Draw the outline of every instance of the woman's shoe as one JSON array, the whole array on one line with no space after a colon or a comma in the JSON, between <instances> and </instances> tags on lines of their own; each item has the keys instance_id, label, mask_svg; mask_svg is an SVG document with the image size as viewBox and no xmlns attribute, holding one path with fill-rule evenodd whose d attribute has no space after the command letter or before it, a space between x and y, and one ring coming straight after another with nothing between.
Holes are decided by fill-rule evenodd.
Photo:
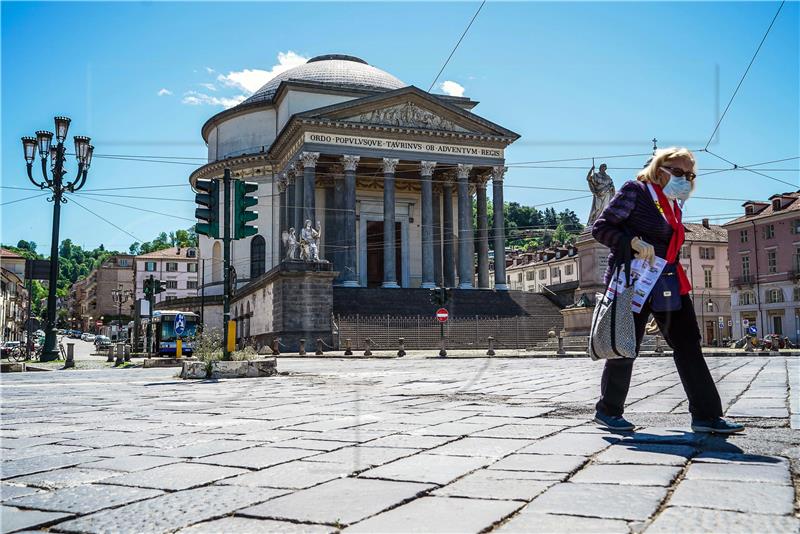
<instances>
[{"instance_id":1,"label":"woman's shoe","mask_svg":"<svg viewBox=\"0 0 800 534\"><path fill-rule=\"evenodd\" d=\"M692 419L691 427L694 432L702 432L722 434L731 434L744 431L745 426L737 423L729 423L720 417L712 419L705 420L697 419Z\"/></svg>"},{"instance_id":2,"label":"woman's shoe","mask_svg":"<svg viewBox=\"0 0 800 534\"><path fill-rule=\"evenodd\" d=\"M633 430L635 426L621 416L611 416L596 412L594 421L610 430L621 431L626 431Z\"/></svg>"}]
</instances>

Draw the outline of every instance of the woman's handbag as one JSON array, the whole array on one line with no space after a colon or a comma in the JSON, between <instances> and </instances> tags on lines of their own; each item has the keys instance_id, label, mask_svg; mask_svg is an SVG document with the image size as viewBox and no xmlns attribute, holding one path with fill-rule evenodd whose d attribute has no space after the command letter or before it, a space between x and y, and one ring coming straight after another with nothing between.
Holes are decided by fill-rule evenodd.
<instances>
[{"instance_id":1,"label":"woman's handbag","mask_svg":"<svg viewBox=\"0 0 800 534\"><path fill-rule=\"evenodd\" d=\"M612 273L612 278L605 292L597 295L595 309L593 313L589 342L589 355L593 360L632 358L636 358L636 340L634 320L631 306L634 293L634 285L630 275L631 263L631 256L630 247L625 247L623 260L618 262ZM619 286L620 274L624 272L623 287Z\"/></svg>"},{"instance_id":2,"label":"woman's handbag","mask_svg":"<svg viewBox=\"0 0 800 534\"><path fill-rule=\"evenodd\" d=\"M651 310L655 312L668 312L680 310L682 305L680 291L680 285L677 272L678 264L667 264L656 282L651 292L650 303Z\"/></svg>"}]
</instances>

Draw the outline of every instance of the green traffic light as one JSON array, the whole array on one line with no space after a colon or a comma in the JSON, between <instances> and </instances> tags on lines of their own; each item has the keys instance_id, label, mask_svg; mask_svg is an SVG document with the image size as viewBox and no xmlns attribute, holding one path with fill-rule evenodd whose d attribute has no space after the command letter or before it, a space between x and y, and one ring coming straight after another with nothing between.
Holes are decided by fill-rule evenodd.
<instances>
[{"instance_id":1,"label":"green traffic light","mask_svg":"<svg viewBox=\"0 0 800 534\"><path fill-rule=\"evenodd\" d=\"M240 180L235 182L234 201L234 239L240 239L258 234L258 227L247 224L258 219L258 212L248 210L259 203L255 194L258 189L258 184L253 182L245 182Z\"/></svg>"},{"instance_id":2,"label":"green traffic light","mask_svg":"<svg viewBox=\"0 0 800 534\"><path fill-rule=\"evenodd\" d=\"M196 223L195 230L197 234L205 235L214 238L218 238L221 236L219 230L219 181L215 179L213 180L196 180L195 188L198 192L195 196L196 203L200 206L195 211L195 216L200 222Z\"/></svg>"}]
</instances>

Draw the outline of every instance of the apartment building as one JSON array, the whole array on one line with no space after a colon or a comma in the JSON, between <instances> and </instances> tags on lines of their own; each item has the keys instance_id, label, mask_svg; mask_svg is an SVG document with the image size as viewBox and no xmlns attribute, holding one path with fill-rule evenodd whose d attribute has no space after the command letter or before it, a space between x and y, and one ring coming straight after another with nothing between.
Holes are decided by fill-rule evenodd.
<instances>
[{"instance_id":1,"label":"apartment building","mask_svg":"<svg viewBox=\"0 0 800 534\"><path fill-rule=\"evenodd\" d=\"M728 252L730 260L731 304L734 337L742 337L750 324L757 327L759 336L771 333L785 335L795 343L800 342L800 251L800 190L774 195L763 201L752 200L743 204L744 212L742 216L723 225L728 233Z\"/></svg>"},{"instance_id":2,"label":"apartment building","mask_svg":"<svg viewBox=\"0 0 800 534\"><path fill-rule=\"evenodd\" d=\"M2 328L0 328L0 341L19 341L23 340L24 325L27 309L28 293L25 287L25 258L3 247L0 251L0 320L2 320Z\"/></svg>"},{"instance_id":3,"label":"apartment building","mask_svg":"<svg viewBox=\"0 0 800 534\"><path fill-rule=\"evenodd\" d=\"M196 296L198 288L198 249L193 247L174 247L154 252L140 255L135 257L135 288L136 299L144 299L144 281L152 276L156 279L166 282L166 291L155 296L155 303L173 299Z\"/></svg>"},{"instance_id":4,"label":"apartment building","mask_svg":"<svg viewBox=\"0 0 800 534\"><path fill-rule=\"evenodd\" d=\"M555 286L569 282L578 281L579 275L577 248L571 246L556 247L518 254L506 269L507 284L511 290L516 290L536 292L543 292L545 287Z\"/></svg>"}]
</instances>

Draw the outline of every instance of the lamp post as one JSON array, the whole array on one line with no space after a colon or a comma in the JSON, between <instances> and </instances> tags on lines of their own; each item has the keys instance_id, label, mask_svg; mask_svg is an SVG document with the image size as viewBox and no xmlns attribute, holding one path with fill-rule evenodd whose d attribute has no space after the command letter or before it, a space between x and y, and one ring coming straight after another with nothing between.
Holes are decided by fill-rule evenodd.
<instances>
[{"instance_id":1,"label":"lamp post","mask_svg":"<svg viewBox=\"0 0 800 534\"><path fill-rule=\"evenodd\" d=\"M131 290L123 290L122 284L119 284L118 288L111 290L112 296L113 301L118 304L118 315L117 320L118 324L117 333L117 342L120 342L120 336L122 324L121 318L121 314L122 304L128 301L132 294Z\"/></svg>"},{"instance_id":2,"label":"lamp post","mask_svg":"<svg viewBox=\"0 0 800 534\"><path fill-rule=\"evenodd\" d=\"M56 290L59 269L58 256L60 217L61 204L67 202L64 193L77 191L84 186L92 158L93 148L90 144L90 138L85 136L74 136L75 154L78 164L77 172L74 179L65 181L66 170L64 166L66 159L66 149L64 145L71 119L59 116L54 118L55 124L55 134L48 131L36 131L36 137L27 136L22 138L28 178L38 188L51 190L53 195L47 199L54 203L51 242L50 264L45 343L41 357L42 362L58 359L59 353L56 347ZM42 182L37 182L33 177L32 167L36 156L37 147L41 158ZM47 168L48 157L50 161L50 177ZM52 144L54 134L58 143L54 146Z\"/></svg>"}]
</instances>

